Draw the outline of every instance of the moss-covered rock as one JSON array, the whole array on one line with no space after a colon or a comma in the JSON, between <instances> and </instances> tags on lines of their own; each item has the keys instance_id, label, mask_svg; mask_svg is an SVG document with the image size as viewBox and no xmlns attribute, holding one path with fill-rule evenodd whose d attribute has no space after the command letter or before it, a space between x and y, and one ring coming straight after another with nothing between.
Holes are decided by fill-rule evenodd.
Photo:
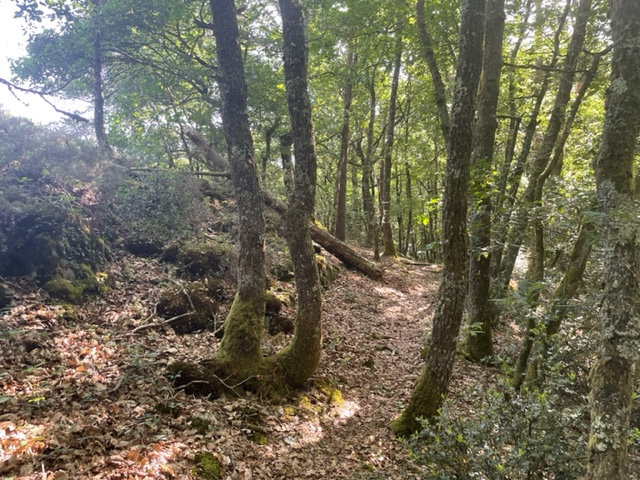
<instances>
[{"instance_id":1,"label":"moss-covered rock","mask_svg":"<svg viewBox=\"0 0 640 480\"><path fill-rule=\"evenodd\" d=\"M44 284L43 288L51 297L75 304L82 302L87 296L98 295L106 292L109 289L103 280L103 276L96 274L89 265L82 264L80 265L75 265L75 269L69 268L58 268L56 275Z\"/></svg>"},{"instance_id":2,"label":"moss-covered rock","mask_svg":"<svg viewBox=\"0 0 640 480\"><path fill-rule=\"evenodd\" d=\"M157 308L158 315L166 319L174 318L183 315L185 316L172 322L173 329L179 334L191 333L195 331L216 327L215 321L219 310L219 305L226 297L224 285L220 280L208 278L204 280L193 282L183 285L175 285L163 291L160 295Z\"/></svg>"},{"instance_id":3,"label":"moss-covered rock","mask_svg":"<svg viewBox=\"0 0 640 480\"><path fill-rule=\"evenodd\" d=\"M236 252L234 248L230 243L220 242L193 243L182 246L179 250L176 260L179 266L179 272L191 278L200 278L211 276L221 278L230 270L232 265L235 264Z\"/></svg>"},{"instance_id":4,"label":"moss-covered rock","mask_svg":"<svg viewBox=\"0 0 640 480\"><path fill-rule=\"evenodd\" d=\"M89 220L78 211L61 202L60 204L48 203L35 203L34 205L13 213L14 217L10 229L5 225L0 225L0 237L6 238L6 248L0 250L0 276L30 276L43 286L52 280L60 278L75 284L75 288L56 280L48 286L50 293L64 297L78 298L77 290L81 281L83 293L89 294L92 288L97 292L95 273L106 261L108 253L105 243L93 228Z\"/></svg>"},{"instance_id":5,"label":"moss-covered rock","mask_svg":"<svg viewBox=\"0 0 640 480\"><path fill-rule=\"evenodd\" d=\"M222 475L222 466L218 458L211 453L206 452L195 455L195 460L196 466L193 471L194 476L206 480L219 480Z\"/></svg>"}]
</instances>

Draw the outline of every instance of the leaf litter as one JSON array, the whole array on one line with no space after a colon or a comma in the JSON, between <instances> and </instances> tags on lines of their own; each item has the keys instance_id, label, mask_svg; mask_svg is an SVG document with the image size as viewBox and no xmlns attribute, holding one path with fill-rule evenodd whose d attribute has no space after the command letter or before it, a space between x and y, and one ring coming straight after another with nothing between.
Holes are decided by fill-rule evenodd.
<instances>
[{"instance_id":1,"label":"leaf litter","mask_svg":"<svg viewBox=\"0 0 640 480\"><path fill-rule=\"evenodd\" d=\"M222 479L381 479L419 478L420 470L387 427L390 420L402 410L422 366L420 351L426 339L439 272L434 266L415 266L387 260L385 279L377 282L346 270L324 291L323 356L319 369L306 386L279 405L253 394L210 401L174 390L166 375L166 365L178 360L197 362L211 357L219 341L211 331L178 337L169 326L132 330L157 320L154 314L159 288L171 283L166 267L157 260L125 256L112 265L110 272L117 288L79 308L56 305L24 279L16 291L15 306L0 319L0 386L0 477L26 479L198 479L194 461L199 453L211 452L222 466ZM265 339L265 350L276 350L289 340L280 334ZM227 311L220 311L222 321Z\"/></svg>"}]
</instances>

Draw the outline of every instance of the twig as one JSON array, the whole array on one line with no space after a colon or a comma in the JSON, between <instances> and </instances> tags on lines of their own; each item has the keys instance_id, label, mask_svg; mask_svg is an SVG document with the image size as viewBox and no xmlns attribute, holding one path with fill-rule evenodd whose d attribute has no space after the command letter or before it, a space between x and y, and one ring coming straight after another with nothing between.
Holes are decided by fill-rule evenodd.
<instances>
[{"instance_id":1,"label":"twig","mask_svg":"<svg viewBox=\"0 0 640 480\"><path fill-rule=\"evenodd\" d=\"M129 335L134 334L140 331L145 329L168 325L169 324L177 320L187 316L192 315L196 313L195 311L191 311L176 316L166 320L162 322L158 322L154 323L140 325L129 332Z\"/></svg>"}]
</instances>

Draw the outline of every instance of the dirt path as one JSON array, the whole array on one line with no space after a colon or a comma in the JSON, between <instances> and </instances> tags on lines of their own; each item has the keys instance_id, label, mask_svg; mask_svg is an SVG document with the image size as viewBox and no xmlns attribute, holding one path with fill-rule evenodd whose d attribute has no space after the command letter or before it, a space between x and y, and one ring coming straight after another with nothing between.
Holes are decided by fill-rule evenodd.
<instances>
[{"instance_id":1,"label":"dirt path","mask_svg":"<svg viewBox=\"0 0 640 480\"><path fill-rule=\"evenodd\" d=\"M201 452L212 452L224 466L222 479L383 479L418 478L403 448L391 435L386 426L407 399L422 363L419 357L430 316L430 307L439 277L434 268L389 263L384 281L375 282L351 272L344 272L324 294L324 359L308 387L280 406L254 396L218 399L212 402L173 391L164 375L166 365L178 359L197 361L211 356L216 340L211 332L177 337L171 330L146 329L131 336L131 330L149 320L159 283L166 277L162 264L127 257L128 270L136 273L122 278L120 288L71 318L64 308L44 304L37 291L18 292L20 303L0 320L0 387L0 476L27 479L93 479L194 478L194 459ZM276 347L287 338L267 339Z\"/></svg>"}]
</instances>

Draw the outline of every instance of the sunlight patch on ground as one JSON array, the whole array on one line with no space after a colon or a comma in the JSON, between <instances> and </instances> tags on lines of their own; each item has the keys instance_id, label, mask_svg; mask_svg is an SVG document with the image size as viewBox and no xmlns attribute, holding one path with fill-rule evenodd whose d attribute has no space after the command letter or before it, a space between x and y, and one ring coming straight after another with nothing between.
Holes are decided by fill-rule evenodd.
<instances>
[{"instance_id":1,"label":"sunlight patch on ground","mask_svg":"<svg viewBox=\"0 0 640 480\"><path fill-rule=\"evenodd\" d=\"M384 297L390 297L388 296L399 298L404 298L405 294L395 289L388 287L380 286L382 287L374 287L375 291L380 294Z\"/></svg>"},{"instance_id":2,"label":"sunlight patch on ground","mask_svg":"<svg viewBox=\"0 0 640 480\"><path fill-rule=\"evenodd\" d=\"M41 452L45 446L45 438L43 434L46 428L42 425L36 425L24 422L0 422L0 465L12 460L16 460L24 455L35 455Z\"/></svg>"},{"instance_id":3,"label":"sunlight patch on ground","mask_svg":"<svg viewBox=\"0 0 640 480\"><path fill-rule=\"evenodd\" d=\"M334 406L332 409L332 413L340 420L345 420L350 418L354 416L361 408L359 404L355 402L346 400L339 405Z\"/></svg>"}]
</instances>

